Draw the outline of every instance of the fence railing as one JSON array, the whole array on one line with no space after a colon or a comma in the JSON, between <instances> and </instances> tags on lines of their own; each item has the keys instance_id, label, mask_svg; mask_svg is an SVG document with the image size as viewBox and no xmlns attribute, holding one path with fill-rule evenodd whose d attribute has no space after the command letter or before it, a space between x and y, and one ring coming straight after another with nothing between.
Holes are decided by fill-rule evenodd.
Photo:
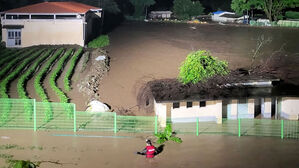
<instances>
[{"instance_id":1,"label":"fence railing","mask_svg":"<svg viewBox=\"0 0 299 168\"><path fill-rule=\"evenodd\" d=\"M64 130L77 132L78 131L105 131L117 133L118 132L135 132L156 133L163 129L158 121L157 116L122 116L112 112L93 113L82 111L76 111L76 107L75 104L69 103L61 103L37 102L33 99L0 99L0 129L31 129L35 131L40 130ZM290 138L299 139L299 121L262 119L245 119L241 118L233 120L223 119L221 125L214 122L200 122L198 118L194 122L176 123L171 123L171 119L168 119L168 123L173 124L173 130L178 134L192 134L196 135L205 134L217 134L239 136L264 136L284 138Z\"/></svg>"}]
</instances>

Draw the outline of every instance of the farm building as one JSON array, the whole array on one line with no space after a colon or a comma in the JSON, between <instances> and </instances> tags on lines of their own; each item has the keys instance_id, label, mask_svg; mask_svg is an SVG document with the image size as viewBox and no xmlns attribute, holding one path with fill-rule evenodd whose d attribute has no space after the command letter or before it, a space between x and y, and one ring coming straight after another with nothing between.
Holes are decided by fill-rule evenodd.
<instances>
[{"instance_id":1,"label":"farm building","mask_svg":"<svg viewBox=\"0 0 299 168\"><path fill-rule=\"evenodd\" d=\"M221 124L223 118L235 120L239 118L248 119L258 118L269 119L278 119L299 120L299 97L294 95L288 96L289 92L283 95L276 95L273 93L279 93L274 86L273 88L267 87L254 88L252 87L237 87L235 88L230 88L228 92L223 89L223 93L228 93L229 95L222 94L221 91L215 95L211 96L207 95L199 95L196 93L193 95L184 95L181 97L190 97L182 100L180 95L169 95L157 93L153 93L154 98L153 103L154 112L162 126L166 124L167 118L170 118L172 122L176 123L183 122L194 122L198 119L200 122L211 121Z\"/></svg>"},{"instance_id":2,"label":"farm building","mask_svg":"<svg viewBox=\"0 0 299 168\"><path fill-rule=\"evenodd\" d=\"M1 12L2 36L2 41L6 43L6 47L26 47L36 45L47 45L76 44L82 46L95 37L99 35L99 31L101 24L100 18L102 9L100 8L87 5L75 2L45 2Z\"/></svg>"},{"instance_id":3,"label":"farm building","mask_svg":"<svg viewBox=\"0 0 299 168\"><path fill-rule=\"evenodd\" d=\"M247 14L246 16L241 16L241 17L232 12L222 11L216 11L218 12L214 12L212 16L212 21L219 22L234 22L241 21L248 18Z\"/></svg>"},{"instance_id":4,"label":"farm building","mask_svg":"<svg viewBox=\"0 0 299 168\"><path fill-rule=\"evenodd\" d=\"M172 12L170 11L151 11L149 15L150 19L167 19L171 18Z\"/></svg>"}]
</instances>

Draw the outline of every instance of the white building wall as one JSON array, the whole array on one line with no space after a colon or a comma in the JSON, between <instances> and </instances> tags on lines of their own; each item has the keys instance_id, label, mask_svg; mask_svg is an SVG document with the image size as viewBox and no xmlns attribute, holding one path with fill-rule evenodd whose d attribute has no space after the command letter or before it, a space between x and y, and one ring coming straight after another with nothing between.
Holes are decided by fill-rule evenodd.
<instances>
[{"instance_id":1,"label":"white building wall","mask_svg":"<svg viewBox=\"0 0 299 168\"><path fill-rule=\"evenodd\" d=\"M230 107L230 111L231 109L230 114L230 116L229 114L228 119L237 119L238 113L238 100L231 100Z\"/></svg>"},{"instance_id":2,"label":"white building wall","mask_svg":"<svg viewBox=\"0 0 299 168\"><path fill-rule=\"evenodd\" d=\"M76 44L84 47L83 30L83 19L73 19L67 20L69 19L54 20L32 19L30 20L3 20L3 25L22 25L25 27L21 29L22 37L21 35L22 45L19 47L26 47L36 45L53 45L72 44L70 45ZM2 32L3 39L6 43L7 37L7 32L5 28Z\"/></svg>"},{"instance_id":3,"label":"white building wall","mask_svg":"<svg viewBox=\"0 0 299 168\"><path fill-rule=\"evenodd\" d=\"M299 98L297 97L284 97L283 99L282 97L281 108L281 117L286 119L293 120L298 120L299 112Z\"/></svg>"},{"instance_id":4,"label":"white building wall","mask_svg":"<svg viewBox=\"0 0 299 168\"><path fill-rule=\"evenodd\" d=\"M222 102L221 100L217 100L215 101L206 101L206 105L205 107L193 106L189 108L188 108L185 106L180 106L180 108L174 108L176 109L171 108L171 117L172 121L177 122L195 122L197 117L198 119L199 117L199 121L214 121L220 124L221 122L222 124Z\"/></svg>"},{"instance_id":5,"label":"white building wall","mask_svg":"<svg viewBox=\"0 0 299 168\"><path fill-rule=\"evenodd\" d=\"M166 127L167 115L167 105L162 103L157 103L154 99L154 108L156 115L158 118L158 123L159 123L161 127Z\"/></svg>"},{"instance_id":6,"label":"white building wall","mask_svg":"<svg viewBox=\"0 0 299 168\"><path fill-rule=\"evenodd\" d=\"M262 110L261 108L262 117L265 118L271 118L271 111L272 99L270 98L262 98L261 106Z\"/></svg>"}]
</instances>

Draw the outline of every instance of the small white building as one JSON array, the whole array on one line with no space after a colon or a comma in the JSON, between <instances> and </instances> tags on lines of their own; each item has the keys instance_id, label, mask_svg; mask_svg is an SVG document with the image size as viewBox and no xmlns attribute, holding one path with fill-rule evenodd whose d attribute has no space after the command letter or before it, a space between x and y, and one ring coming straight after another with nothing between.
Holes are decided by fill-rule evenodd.
<instances>
[{"instance_id":1,"label":"small white building","mask_svg":"<svg viewBox=\"0 0 299 168\"><path fill-rule=\"evenodd\" d=\"M6 47L26 47L36 45L51 45L74 44L84 46L89 41L99 35L100 21L101 13L102 9L100 8L87 5L75 2L45 2L31 5L2 12L1 13L2 35L2 41L6 43Z\"/></svg>"},{"instance_id":2,"label":"small white building","mask_svg":"<svg viewBox=\"0 0 299 168\"><path fill-rule=\"evenodd\" d=\"M167 19L171 18L172 12L170 11L151 11L149 15L149 18L152 19Z\"/></svg>"},{"instance_id":3,"label":"small white building","mask_svg":"<svg viewBox=\"0 0 299 168\"><path fill-rule=\"evenodd\" d=\"M249 18L248 17L247 15L243 16L240 16L242 17L236 15L236 14L232 12L222 11L216 11L218 12L214 12L212 16L212 21L219 22L236 22L242 20Z\"/></svg>"},{"instance_id":4,"label":"small white building","mask_svg":"<svg viewBox=\"0 0 299 168\"><path fill-rule=\"evenodd\" d=\"M158 101L154 100L154 109L155 113L158 117L158 120L162 127L166 125L167 118L170 118L173 123L178 123L182 122L186 123L191 122L196 122L197 118L201 122L212 121L218 124L221 124L223 118L234 120L239 118L244 119L252 119L258 117L264 119L276 119L299 120L299 97L285 97L275 98L260 97L256 98L240 99L218 100L196 100L184 101L186 100L178 101ZM256 114L256 105L258 105L260 113ZM255 103L257 99L262 103ZM274 105L275 109L272 108Z\"/></svg>"}]
</instances>

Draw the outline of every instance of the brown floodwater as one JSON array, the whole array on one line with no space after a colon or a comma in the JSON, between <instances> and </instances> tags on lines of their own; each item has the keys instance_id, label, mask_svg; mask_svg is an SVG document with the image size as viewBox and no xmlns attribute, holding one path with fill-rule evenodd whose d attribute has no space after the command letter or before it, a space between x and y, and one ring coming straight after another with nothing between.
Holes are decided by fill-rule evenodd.
<instances>
[{"instance_id":1,"label":"brown floodwater","mask_svg":"<svg viewBox=\"0 0 299 168\"><path fill-rule=\"evenodd\" d=\"M199 167L212 168L218 168L222 167L237 168L243 167L247 168L264 167L278 168L282 167L297 168L299 164L298 155L299 157L299 142L296 140L282 140L278 138L258 137L245 137L213 135L177 135L183 139L183 144L176 144L172 142L167 142L164 147L163 151L153 159L147 159L143 156L134 154L145 147L145 139L154 137L148 134L132 134L120 133L114 134L95 132L78 132L76 137L72 132L32 131L0 130L0 147L1 145L0 155L13 155L13 159L21 160L42 161L40 168L51 168L55 167L68 168L85 168L90 167L113 168L119 167L126 168L152 167L159 168L171 167L176 168L195 168ZM8 144L16 146L11 149L2 149ZM5 160L0 158L0 166L5 166Z\"/></svg>"},{"instance_id":2,"label":"brown floodwater","mask_svg":"<svg viewBox=\"0 0 299 168\"><path fill-rule=\"evenodd\" d=\"M202 49L211 51L211 55L218 57L219 59L228 61L230 70L243 67L248 67L251 63L252 51L257 48L257 42L263 35L265 40L270 39L270 42L262 46L258 54L258 60L265 57L269 58L275 51L284 50L287 58L292 57L288 60L295 62L291 67L289 62L285 63L288 72L290 69L293 73L285 73L287 79L290 75L292 79L295 83L299 73L298 64L293 59L299 57L299 28L263 27L236 26L212 24L200 25L164 23L125 22L109 34L110 40L110 45L107 49L111 58L111 68L108 74L101 83L99 93L102 101L110 105L116 111L123 108L133 111L138 115L144 115L138 108L136 99L139 89L147 82L152 80L166 78L177 78L179 71L179 67L189 53L196 50Z\"/></svg>"}]
</instances>

